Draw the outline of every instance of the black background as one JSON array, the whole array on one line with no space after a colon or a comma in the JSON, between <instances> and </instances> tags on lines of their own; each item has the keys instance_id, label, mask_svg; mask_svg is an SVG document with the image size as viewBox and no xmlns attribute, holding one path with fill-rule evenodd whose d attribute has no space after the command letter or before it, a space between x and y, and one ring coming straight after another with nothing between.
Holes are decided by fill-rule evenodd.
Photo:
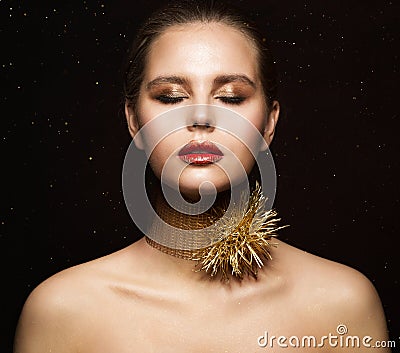
<instances>
[{"instance_id":1,"label":"black background","mask_svg":"<svg viewBox=\"0 0 400 353\"><path fill-rule=\"evenodd\" d=\"M59 2L1 1L1 56L0 69L2 80L1 107L2 191L0 247L2 307L0 334L0 351L10 351L16 323L24 301L31 290L47 277L67 267L99 257L128 245L135 240L135 228L126 210L121 193L121 167L130 139L124 119L122 105L122 73L126 52L138 23L161 1L121 1L105 2L89 0ZM278 187L275 205L284 221L292 226L281 232L281 239L300 248L329 259L346 264L364 273L376 286L385 310L391 337L399 346L399 266L397 245L399 234L399 141L398 136L399 26L399 6L393 1L297 1L234 1L238 5L256 14L272 44L280 74L280 100L283 110L272 147L278 174Z\"/></svg>"}]
</instances>

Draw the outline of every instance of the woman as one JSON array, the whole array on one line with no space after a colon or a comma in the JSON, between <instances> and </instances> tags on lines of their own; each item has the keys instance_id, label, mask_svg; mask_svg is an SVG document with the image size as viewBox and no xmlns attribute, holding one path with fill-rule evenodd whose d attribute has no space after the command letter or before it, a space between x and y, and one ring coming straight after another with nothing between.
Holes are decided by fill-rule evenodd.
<instances>
[{"instance_id":1,"label":"woman","mask_svg":"<svg viewBox=\"0 0 400 353\"><path fill-rule=\"evenodd\" d=\"M262 265L255 261L248 267L230 262L228 267L208 268L205 260L193 271L196 259L204 259L197 249L181 249L168 246L157 238L157 234L147 234L142 239L115 253L63 271L46 280L31 293L22 312L15 342L15 353L46 352L208 352L309 351L313 346L326 351L370 351L375 342L387 339L386 324L380 301L371 283L361 274L350 268L301 251L275 239L276 247L270 247L270 233L265 236L266 246L260 248ZM279 104L276 98L276 83L271 56L263 41L245 21L222 6L201 2L196 5L181 2L156 14L144 25L132 50L125 82L126 100L125 109L129 130L138 148L146 149L146 134L143 139L137 137L143 127L157 121L174 108L210 105L219 110L227 109L247 119L247 126L254 126L268 145L272 142L279 115ZM200 114L185 128L170 134L161 140L149 155L150 164L156 178L152 187L156 186L171 155L181 152L186 167L180 176L178 186L185 199L195 204L199 198L199 187L205 182L211 182L218 192L217 203L224 204L230 183L229 175L217 166L220 160L214 146L224 146L234 154L247 174L252 174L255 159L245 144L229 136ZM218 221L219 215L213 219L210 213L193 225L190 220L197 217L179 214L156 195L152 201L162 219L172 226L186 224L188 230L193 231ZM359 348L355 338L345 341L348 335L359 338ZM197 153L185 153L185 146L192 152L197 149ZM214 152L203 155L212 147Z\"/></svg>"}]
</instances>

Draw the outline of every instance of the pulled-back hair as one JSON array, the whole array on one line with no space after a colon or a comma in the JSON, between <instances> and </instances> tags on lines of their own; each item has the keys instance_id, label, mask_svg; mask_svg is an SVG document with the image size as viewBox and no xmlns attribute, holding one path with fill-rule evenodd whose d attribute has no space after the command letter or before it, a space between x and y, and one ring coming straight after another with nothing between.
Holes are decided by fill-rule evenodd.
<instances>
[{"instance_id":1,"label":"pulled-back hair","mask_svg":"<svg viewBox=\"0 0 400 353\"><path fill-rule=\"evenodd\" d=\"M257 53L258 70L264 93L266 100L267 106L271 107L272 101L277 99L277 77L273 58L265 37L259 32L256 26L243 16L241 12L233 8L232 6L221 1L207 0L184 0L171 2L166 6L154 13L146 20L138 31L128 56L128 61L124 78L124 92L126 103L131 107L135 107L138 97L145 70L147 57L151 46L154 41L169 28L181 25L197 23L220 23L231 27L243 33L253 44Z\"/></svg>"}]
</instances>

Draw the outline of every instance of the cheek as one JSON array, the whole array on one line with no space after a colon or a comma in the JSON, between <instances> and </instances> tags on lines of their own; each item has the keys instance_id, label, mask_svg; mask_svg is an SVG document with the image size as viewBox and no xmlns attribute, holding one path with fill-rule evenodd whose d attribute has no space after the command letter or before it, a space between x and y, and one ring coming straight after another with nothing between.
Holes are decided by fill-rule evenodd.
<instances>
[{"instance_id":1,"label":"cheek","mask_svg":"<svg viewBox=\"0 0 400 353\"><path fill-rule=\"evenodd\" d=\"M170 155L168 152L170 148L169 147L168 141L162 140L154 149L151 154L149 158L149 161L155 175L159 178L161 177L161 173L164 165Z\"/></svg>"},{"instance_id":2,"label":"cheek","mask_svg":"<svg viewBox=\"0 0 400 353\"><path fill-rule=\"evenodd\" d=\"M249 107L246 112L245 110L242 115L252 124L256 127L259 132L262 133L264 129L265 124L267 115L267 109L265 104L259 104Z\"/></svg>"},{"instance_id":3,"label":"cheek","mask_svg":"<svg viewBox=\"0 0 400 353\"><path fill-rule=\"evenodd\" d=\"M156 145L151 154L149 158L150 165L154 173L160 180L161 174L166 163L169 158L175 158L177 152L175 151L188 142L187 136L182 136L185 135L183 131L179 131L171 134L165 137ZM146 151L148 156L148 151Z\"/></svg>"},{"instance_id":4,"label":"cheek","mask_svg":"<svg viewBox=\"0 0 400 353\"><path fill-rule=\"evenodd\" d=\"M164 105L151 98L148 94L144 93L140 93L137 103L137 107L136 111L140 121L141 125L143 125L147 123L156 117L161 115L177 107L173 105Z\"/></svg>"},{"instance_id":5,"label":"cheek","mask_svg":"<svg viewBox=\"0 0 400 353\"><path fill-rule=\"evenodd\" d=\"M242 142L237 142L236 145L235 151L233 151L236 156L240 161L244 168L247 174L249 174L254 165L255 161L255 158L253 154L246 144Z\"/></svg>"},{"instance_id":6,"label":"cheek","mask_svg":"<svg viewBox=\"0 0 400 353\"><path fill-rule=\"evenodd\" d=\"M158 145L153 151L150 156L149 159L149 163L151 167L151 168L158 179L162 178L161 177L161 174L164 163L165 157L162 153L162 149Z\"/></svg>"},{"instance_id":7,"label":"cheek","mask_svg":"<svg viewBox=\"0 0 400 353\"><path fill-rule=\"evenodd\" d=\"M228 143L228 139L226 139L226 147L230 148L242 164L248 175L254 166L256 157L261 149L261 141L263 141L263 134L265 126L266 116L266 108L261 104L260 104L247 107L241 111L236 111L245 118L246 123L240 122L240 138L231 135Z\"/></svg>"},{"instance_id":8,"label":"cheek","mask_svg":"<svg viewBox=\"0 0 400 353\"><path fill-rule=\"evenodd\" d=\"M244 156L253 155L257 155L260 150L261 146L261 142L264 141L263 136L264 131L265 127L266 117L266 110L261 107L251 107L251 109L247 109L239 112L245 119L238 122L238 130L240 135L236 138L236 145L235 149L237 153Z\"/></svg>"},{"instance_id":9,"label":"cheek","mask_svg":"<svg viewBox=\"0 0 400 353\"><path fill-rule=\"evenodd\" d=\"M154 104L149 104L149 102L139 96L136 113L137 113L139 124L141 126L145 125L147 123L153 118L158 115L157 110Z\"/></svg>"}]
</instances>

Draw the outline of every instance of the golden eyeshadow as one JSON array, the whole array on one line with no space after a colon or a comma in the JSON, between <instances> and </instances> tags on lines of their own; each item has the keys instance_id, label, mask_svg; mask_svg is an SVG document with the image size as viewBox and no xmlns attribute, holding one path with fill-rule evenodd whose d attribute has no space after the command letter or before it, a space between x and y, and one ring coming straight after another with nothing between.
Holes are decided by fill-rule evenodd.
<instances>
[{"instance_id":1,"label":"golden eyeshadow","mask_svg":"<svg viewBox=\"0 0 400 353\"><path fill-rule=\"evenodd\" d=\"M215 88L212 93L214 97L222 96L227 97L247 97L251 96L255 92L255 88L248 84L240 82L235 82L233 83L227 83ZM169 83L160 83L149 88L149 93L151 97L156 98L160 96L164 96L174 98L178 98L187 97L191 94L179 84Z\"/></svg>"},{"instance_id":2,"label":"golden eyeshadow","mask_svg":"<svg viewBox=\"0 0 400 353\"><path fill-rule=\"evenodd\" d=\"M186 91L184 87L183 86L179 84L167 83L159 83L159 84L152 86L148 89L149 91L156 92L163 92L161 93L168 92L184 92Z\"/></svg>"},{"instance_id":3,"label":"golden eyeshadow","mask_svg":"<svg viewBox=\"0 0 400 353\"><path fill-rule=\"evenodd\" d=\"M251 86L244 84L237 84L233 85L225 85L219 89L215 91L214 95L219 96L219 95L232 96L247 96L251 95L254 91L254 90Z\"/></svg>"},{"instance_id":4,"label":"golden eyeshadow","mask_svg":"<svg viewBox=\"0 0 400 353\"><path fill-rule=\"evenodd\" d=\"M179 89L176 87L158 87L160 88L155 88L150 90L151 97L152 96L157 96L161 95L170 96L186 96L188 95L186 91L182 90L181 88Z\"/></svg>"}]
</instances>

